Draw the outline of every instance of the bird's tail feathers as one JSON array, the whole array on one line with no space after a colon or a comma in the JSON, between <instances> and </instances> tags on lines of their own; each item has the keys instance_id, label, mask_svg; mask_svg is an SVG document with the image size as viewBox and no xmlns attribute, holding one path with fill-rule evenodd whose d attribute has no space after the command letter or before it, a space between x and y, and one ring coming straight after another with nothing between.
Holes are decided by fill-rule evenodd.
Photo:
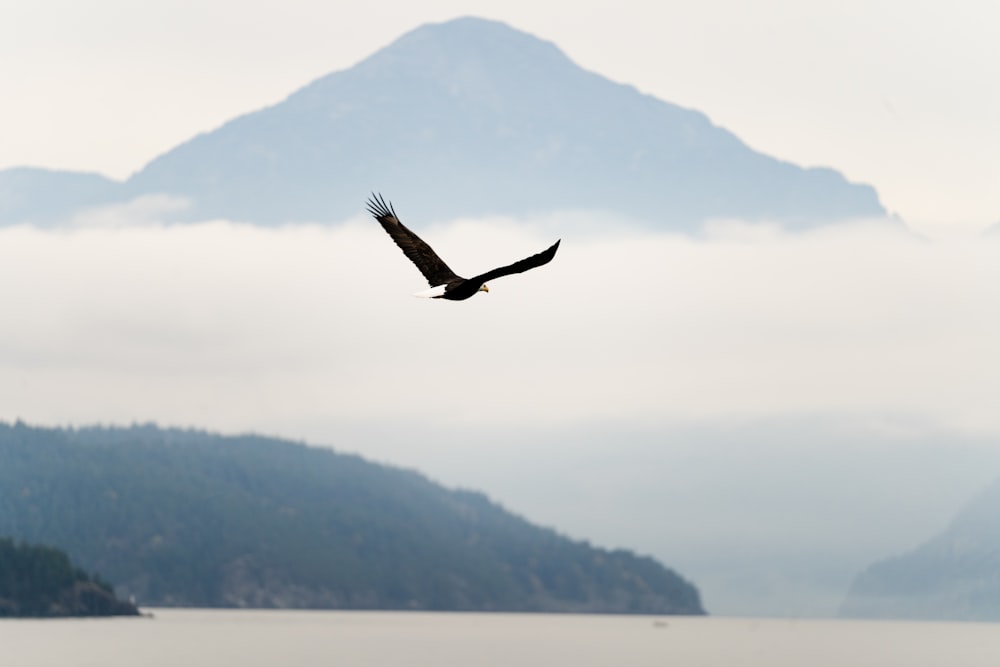
<instances>
[{"instance_id":1,"label":"bird's tail feathers","mask_svg":"<svg viewBox=\"0 0 1000 667\"><path fill-rule=\"evenodd\" d=\"M414 293L413 296L423 298L434 298L443 296L446 290L446 285L439 285L429 289Z\"/></svg>"}]
</instances>

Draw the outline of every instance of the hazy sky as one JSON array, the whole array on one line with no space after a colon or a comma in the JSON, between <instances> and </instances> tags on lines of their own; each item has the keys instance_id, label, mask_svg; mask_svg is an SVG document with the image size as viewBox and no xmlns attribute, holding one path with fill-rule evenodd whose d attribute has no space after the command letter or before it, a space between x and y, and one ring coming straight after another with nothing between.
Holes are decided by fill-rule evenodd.
<instances>
[{"instance_id":1,"label":"hazy sky","mask_svg":"<svg viewBox=\"0 0 1000 667\"><path fill-rule=\"evenodd\" d=\"M699 109L761 151L804 165L828 165L877 188L886 206L929 235L981 230L1000 218L1000 64L996 36L1000 6L991 0L956 0L948 3L917 0L709 0L651 3L644 0L549 2L542 0L432 0L420 3L329 2L325 0L153 0L141 3L124 0L2 0L0 14L0 167L24 164L97 171L123 179L158 154L241 113L274 103L318 76L350 66L417 25L467 14L499 19L557 44L582 66L672 102Z\"/></svg>"}]
</instances>

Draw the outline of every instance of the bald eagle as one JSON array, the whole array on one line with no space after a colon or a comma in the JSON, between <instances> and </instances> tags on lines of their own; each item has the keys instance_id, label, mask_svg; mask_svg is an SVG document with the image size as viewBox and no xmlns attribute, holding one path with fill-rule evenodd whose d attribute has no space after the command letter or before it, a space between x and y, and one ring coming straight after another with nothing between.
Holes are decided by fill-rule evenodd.
<instances>
[{"instance_id":1,"label":"bald eagle","mask_svg":"<svg viewBox=\"0 0 1000 667\"><path fill-rule=\"evenodd\" d=\"M457 300L467 299L480 291L489 292L486 282L495 278L522 272L544 265L552 260L560 244L561 239L544 251L504 267L494 269L468 279L456 275L424 241L401 223L390 203L386 203L382 196L373 194L367 203L368 210L405 254L416 266L427 280L431 289L415 294L419 296Z\"/></svg>"}]
</instances>

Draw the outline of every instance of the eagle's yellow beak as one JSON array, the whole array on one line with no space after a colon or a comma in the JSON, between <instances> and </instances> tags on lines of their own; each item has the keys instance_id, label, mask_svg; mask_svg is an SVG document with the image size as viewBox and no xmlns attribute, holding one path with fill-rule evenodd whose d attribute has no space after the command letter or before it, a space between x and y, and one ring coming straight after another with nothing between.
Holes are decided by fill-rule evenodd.
<instances>
[{"instance_id":1,"label":"eagle's yellow beak","mask_svg":"<svg viewBox=\"0 0 1000 667\"><path fill-rule=\"evenodd\" d=\"M480 290L482 291L489 292L489 290L488 286L484 284L484 285L481 286Z\"/></svg>"}]
</instances>

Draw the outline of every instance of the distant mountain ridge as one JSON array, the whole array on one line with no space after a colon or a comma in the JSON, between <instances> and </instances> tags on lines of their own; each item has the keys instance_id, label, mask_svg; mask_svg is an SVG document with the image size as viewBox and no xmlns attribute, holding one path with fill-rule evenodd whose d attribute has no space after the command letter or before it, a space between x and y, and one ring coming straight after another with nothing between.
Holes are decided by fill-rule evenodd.
<instances>
[{"instance_id":1,"label":"distant mountain ridge","mask_svg":"<svg viewBox=\"0 0 1000 667\"><path fill-rule=\"evenodd\" d=\"M225 437L199 432L142 427L68 430L33 428L20 424L0 426L0 535L54 545L67 551L80 565L113 581L120 596L134 596L143 606L257 607L704 614L696 587L656 561L621 550L609 551L571 540L512 515L476 492L446 490L414 472L370 463L358 457L257 436Z\"/></svg>"},{"instance_id":2,"label":"distant mountain ridge","mask_svg":"<svg viewBox=\"0 0 1000 667\"><path fill-rule=\"evenodd\" d=\"M667 230L691 231L712 217L765 220L800 229L845 219L886 216L873 187L849 183L831 168L804 169L753 151L732 134L711 124L703 114L662 101L579 68L552 44L494 21L466 18L419 27L349 69L324 76L275 105L239 117L210 132L203 133L153 160L124 183L115 184L113 198L119 202L150 194L168 194L191 202L186 212L172 214L177 221L222 218L264 224L303 221L338 221L362 213L366 194L378 189L403 205L410 223L488 214L521 215L585 209L619 213ZM36 174L37 181L24 183L24 172L0 171L0 224L23 221L52 222L96 201L79 193L94 185L90 175L70 175Z\"/></svg>"},{"instance_id":3,"label":"distant mountain ridge","mask_svg":"<svg viewBox=\"0 0 1000 667\"><path fill-rule=\"evenodd\" d=\"M960 512L943 532L907 553L875 563L857 576L841 608L841 616L856 618L881 618L966 621L1000 621L1000 520L1000 479L975 498Z\"/></svg>"},{"instance_id":4,"label":"distant mountain ridge","mask_svg":"<svg viewBox=\"0 0 1000 667\"><path fill-rule=\"evenodd\" d=\"M46 224L64 220L75 212L114 202L122 197L122 184L98 174L23 167L0 170L0 224L27 222Z\"/></svg>"}]
</instances>

